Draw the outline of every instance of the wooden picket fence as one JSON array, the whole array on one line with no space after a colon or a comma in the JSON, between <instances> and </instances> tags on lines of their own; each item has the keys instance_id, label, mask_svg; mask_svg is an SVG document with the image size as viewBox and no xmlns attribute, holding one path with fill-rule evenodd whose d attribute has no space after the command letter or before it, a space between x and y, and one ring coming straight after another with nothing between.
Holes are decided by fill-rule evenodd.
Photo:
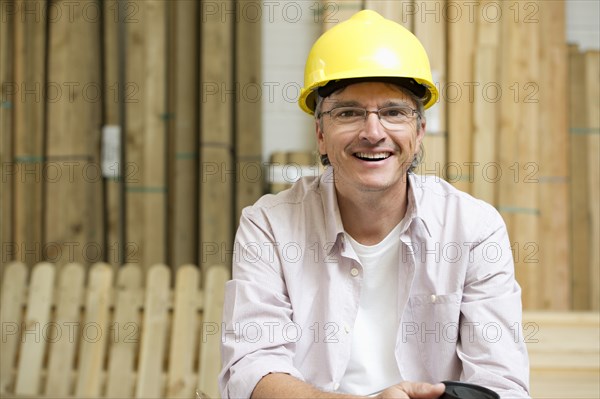
<instances>
[{"instance_id":1,"label":"wooden picket fence","mask_svg":"<svg viewBox=\"0 0 600 399\"><path fill-rule=\"evenodd\" d=\"M220 364L220 331L224 286L230 275L227 267L220 265L208 267L201 273L197 267L189 265L178 268L172 289L171 269L164 265L154 265L145 273L140 265L129 263L115 272L112 266L103 263L95 264L88 270L80 264L69 264L59 269L50 263L38 263L31 271L22 263L12 263L6 269L3 277L0 310L2 337L0 344L0 397L22 397L193 398L200 393L212 398L219 397L217 380Z\"/></svg>"}]
</instances>

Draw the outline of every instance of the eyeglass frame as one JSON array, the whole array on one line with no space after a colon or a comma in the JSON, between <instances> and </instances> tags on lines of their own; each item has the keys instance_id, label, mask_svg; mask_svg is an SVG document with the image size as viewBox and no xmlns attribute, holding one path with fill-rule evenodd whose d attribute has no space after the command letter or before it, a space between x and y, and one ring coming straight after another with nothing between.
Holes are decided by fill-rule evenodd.
<instances>
[{"instance_id":1,"label":"eyeglass frame","mask_svg":"<svg viewBox=\"0 0 600 399\"><path fill-rule=\"evenodd\" d=\"M403 108L412 111L412 115L410 115L410 119L414 116L421 117L421 114L418 110L407 105L391 105L379 108L376 110L369 110L363 107L348 105L343 105L341 106L335 107L327 111L320 112L317 116L317 119L321 119L322 115L329 114L331 118L331 112L343 108L348 109L361 110L365 112L365 114L362 122L366 123L368 116L372 113L376 114L380 123L384 128L389 129L394 129L384 125L380 112L383 110L393 108ZM392 126L402 126L406 124L404 123L394 125L393 123ZM336 124L339 126L344 126L346 125L340 124ZM389 122L385 121L386 125Z\"/></svg>"}]
</instances>

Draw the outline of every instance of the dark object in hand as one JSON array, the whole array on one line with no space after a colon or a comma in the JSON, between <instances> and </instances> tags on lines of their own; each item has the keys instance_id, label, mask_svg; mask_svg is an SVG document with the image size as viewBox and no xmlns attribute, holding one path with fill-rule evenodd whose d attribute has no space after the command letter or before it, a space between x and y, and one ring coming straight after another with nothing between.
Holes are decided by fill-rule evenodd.
<instances>
[{"instance_id":1,"label":"dark object in hand","mask_svg":"<svg viewBox=\"0 0 600 399\"><path fill-rule=\"evenodd\" d=\"M500 399L500 396L495 392L487 388L478 385L452 381L443 381L446 387L444 394L438 399Z\"/></svg>"}]
</instances>

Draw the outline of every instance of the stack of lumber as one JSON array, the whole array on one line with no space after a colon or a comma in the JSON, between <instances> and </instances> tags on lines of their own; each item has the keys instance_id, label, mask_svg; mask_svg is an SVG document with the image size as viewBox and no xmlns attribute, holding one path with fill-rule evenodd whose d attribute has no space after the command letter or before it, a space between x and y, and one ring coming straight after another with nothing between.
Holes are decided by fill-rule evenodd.
<instances>
[{"instance_id":1,"label":"stack of lumber","mask_svg":"<svg viewBox=\"0 0 600 399\"><path fill-rule=\"evenodd\" d=\"M523 336L527 346L530 358L530 384L532 398L600 398L600 315L595 312L525 312L522 328Z\"/></svg>"},{"instance_id":2,"label":"stack of lumber","mask_svg":"<svg viewBox=\"0 0 600 399\"><path fill-rule=\"evenodd\" d=\"M107 262L115 267L127 263L171 265L229 263L234 232L242 208L254 202L266 189L270 172L262 163L261 144L261 24L269 21L250 11L267 11L264 3L241 0L200 1L182 0L77 2L40 0L3 0L0 30L0 162L2 181L0 196L1 269L15 259L31 266L43 260L57 264ZM599 107L600 53L569 48L565 40L565 4L564 0L519 2L434 0L428 1L342 0L315 2L311 15L325 30L363 8L371 8L413 30L428 51L441 100L427 112L428 133L425 139L425 160L418 172L436 175L497 207L507 224L526 309L600 310L600 120ZM109 171L101 169L101 160L112 147L103 144L108 131L117 132ZM281 165L299 163L284 154L273 154L274 162Z\"/></svg>"},{"instance_id":3,"label":"stack of lumber","mask_svg":"<svg viewBox=\"0 0 600 399\"><path fill-rule=\"evenodd\" d=\"M249 1L227 0L206 2L183 0L75 2L40 0L1 0L0 73L2 96L0 132L2 173L3 179L0 205L2 252L0 271L13 259L32 265L46 260L60 266L73 262L89 265L103 261L117 267L125 263L182 265L192 263L202 267L215 263L228 263L233 235L241 209L255 201L264 192L261 147L261 119L260 20L239 10L249 8ZM104 159L112 159L105 170ZM218 247L209 253L204 249Z\"/></svg>"}]
</instances>

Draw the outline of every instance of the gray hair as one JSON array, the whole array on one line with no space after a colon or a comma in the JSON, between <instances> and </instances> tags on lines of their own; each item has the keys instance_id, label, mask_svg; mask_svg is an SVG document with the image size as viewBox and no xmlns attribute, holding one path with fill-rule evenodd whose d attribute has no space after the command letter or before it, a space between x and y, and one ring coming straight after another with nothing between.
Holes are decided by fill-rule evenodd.
<instances>
[{"instance_id":1,"label":"gray hair","mask_svg":"<svg viewBox=\"0 0 600 399\"><path fill-rule=\"evenodd\" d=\"M417 128L420 129L421 121L425 120L424 107L424 99L417 96L410 91L400 86L397 86L413 100L417 108ZM419 149L415 155L407 172L413 172L418 167L425 155L425 151L423 143L421 142ZM322 131L323 129L323 122L319 117L321 113L322 105L324 98L317 94L316 103L314 114L315 119L318 120ZM319 154L320 161L323 166L331 165L327 154Z\"/></svg>"}]
</instances>

